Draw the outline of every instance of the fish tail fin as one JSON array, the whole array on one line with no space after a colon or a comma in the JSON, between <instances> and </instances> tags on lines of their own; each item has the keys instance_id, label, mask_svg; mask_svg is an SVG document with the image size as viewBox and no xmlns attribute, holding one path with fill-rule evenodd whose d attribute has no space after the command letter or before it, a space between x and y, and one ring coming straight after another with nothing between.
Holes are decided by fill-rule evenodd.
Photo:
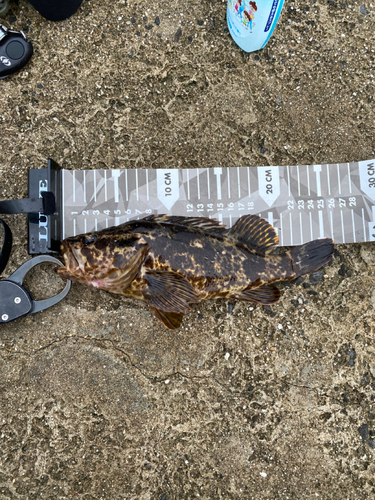
<instances>
[{"instance_id":1,"label":"fish tail fin","mask_svg":"<svg viewBox=\"0 0 375 500\"><path fill-rule=\"evenodd\" d=\"M288 252L292 260L292 266L297 278L305 274L316 271L330 262L332 258L333 248L334 244L332 239L328 238L315 240L303 245L295 247Z\"/></svg>"}]
</instances>

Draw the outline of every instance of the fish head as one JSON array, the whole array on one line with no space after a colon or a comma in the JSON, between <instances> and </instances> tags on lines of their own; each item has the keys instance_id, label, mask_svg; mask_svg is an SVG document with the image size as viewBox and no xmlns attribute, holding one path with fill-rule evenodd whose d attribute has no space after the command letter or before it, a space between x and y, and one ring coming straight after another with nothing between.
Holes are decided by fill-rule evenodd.
<instances>
[{"instance_id":1,"label":"fish head","mask_svg":"<svg viewBox=\"0 0 375 500\"><path fill-rule=\"evenodd\" d=\"M105 231L103 232L94 232L67 238L62 241L60 249L64 260L65 265L57 268L56 271L59 275L71 280L100 288L108 288L107 281L112 284L115 278L121 277L122 269L126 269L126 265L132 258L137 251L135 244L138 239L132 234L116 234L116 232Z\"/></svg>"}]
</instances>

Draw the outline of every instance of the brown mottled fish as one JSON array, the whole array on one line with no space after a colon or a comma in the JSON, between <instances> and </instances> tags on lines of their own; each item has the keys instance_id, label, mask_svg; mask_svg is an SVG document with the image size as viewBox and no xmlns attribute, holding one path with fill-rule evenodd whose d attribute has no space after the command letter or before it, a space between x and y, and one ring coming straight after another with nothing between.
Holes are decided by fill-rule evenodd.
<instances>
[{"instance_id":1,"label":"brown mottled fish","mask_svg":"<svg viewBox=\"0 0 375 500\"><path fill-rule=\"evenodd\" d=\"M271 254L278 244L278 237L272 226L265 220L255 215L244 215L229 230L214 219L161 215L152 215L140 220L134 220L118 226L66 239L62 242L61 249L66 266L55 269L57 273L69 279L114 293L146 301L157 319L170 329L179 328L184 314L190 309L190 305L207 299L230 298L259 303L264 305L274 303L280 298L280 292L273 282L293 279L321 268L331 260L334 242L328 238L313 241L291 249L283 254Z\"/></svg>"}]
</instances>

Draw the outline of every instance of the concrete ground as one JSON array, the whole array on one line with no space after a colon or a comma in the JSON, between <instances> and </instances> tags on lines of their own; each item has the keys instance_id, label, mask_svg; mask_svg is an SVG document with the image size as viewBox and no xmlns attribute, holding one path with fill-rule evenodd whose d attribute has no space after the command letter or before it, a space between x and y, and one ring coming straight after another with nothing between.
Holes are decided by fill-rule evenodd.
<instances>
[{"instance_id":1,"label":"concrete ground","mask_svg":"<svg viewBox=\"0 0 375 500\"><path fill-rule=\"evenodd\" d=\"M168 331L155 321L146 305L74 284L66 300L46 311L0 327L0 498L25 499L239 499L375 499L375 447L374 244L338 245L331 266L301 283L284 286L282 300L270 309L225 301L211 301L193 308L178 332ZM36 52L27 68L1 82L0 199L26 197L28 168L44 168L48 156L70 169L287 165L359 161L375 157L374 73L375 7L370 3L305 0L287 1L274 34L265 50L246 55L232 41L226 27L224 1L163 2L86 0L76 15L66 22L52 23L45 20L24 0L13 3L5 24L27 31ZM26 219L19 215L5 218L15 232L15 246L4 278L27 259ZM29 277L29 287L38 298L62 285L47 267Z\"/></svg>"}]
</instances>

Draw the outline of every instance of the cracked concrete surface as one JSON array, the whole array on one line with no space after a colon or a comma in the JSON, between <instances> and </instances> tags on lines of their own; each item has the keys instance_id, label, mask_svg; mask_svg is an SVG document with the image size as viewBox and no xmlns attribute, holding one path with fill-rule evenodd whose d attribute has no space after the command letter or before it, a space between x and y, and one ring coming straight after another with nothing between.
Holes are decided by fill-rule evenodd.
<instances>
[{"instance_id":1,"label":"cracked concrete surface","mask_svg":"<svg viewBox=\"0 0 375 500\"><path fill-rule=\"evenodd\" d=\"M177 333L166 330L154 320L146 305L75 285L65 300L50 310L0 326L0 498L168 500L173 499L366 499L374 497L375 410L374 311L375 244L338 246L332 263L315 279L283 286L281 302L269 308L217 300L195 306ZM36 51L27 68L1 83L2 146L0 152L0 199L26 197L28 168L44 167L49 156L70 169L284 165L366 160L375 157L374 130L374 8L372 4L301 1L287 1L274 35L263 51L247 55L235 46L226 30L224 2L178 3L85 0L77 15L59 24L46 21L23 0L14 3L5 24L27 31ZM27 259L26 220L21 216L7 216L16 240L4 278ZM37 299L62 289L62 283L47 265L29 275L28 285Z\"/></svg>"}]
</instances>

